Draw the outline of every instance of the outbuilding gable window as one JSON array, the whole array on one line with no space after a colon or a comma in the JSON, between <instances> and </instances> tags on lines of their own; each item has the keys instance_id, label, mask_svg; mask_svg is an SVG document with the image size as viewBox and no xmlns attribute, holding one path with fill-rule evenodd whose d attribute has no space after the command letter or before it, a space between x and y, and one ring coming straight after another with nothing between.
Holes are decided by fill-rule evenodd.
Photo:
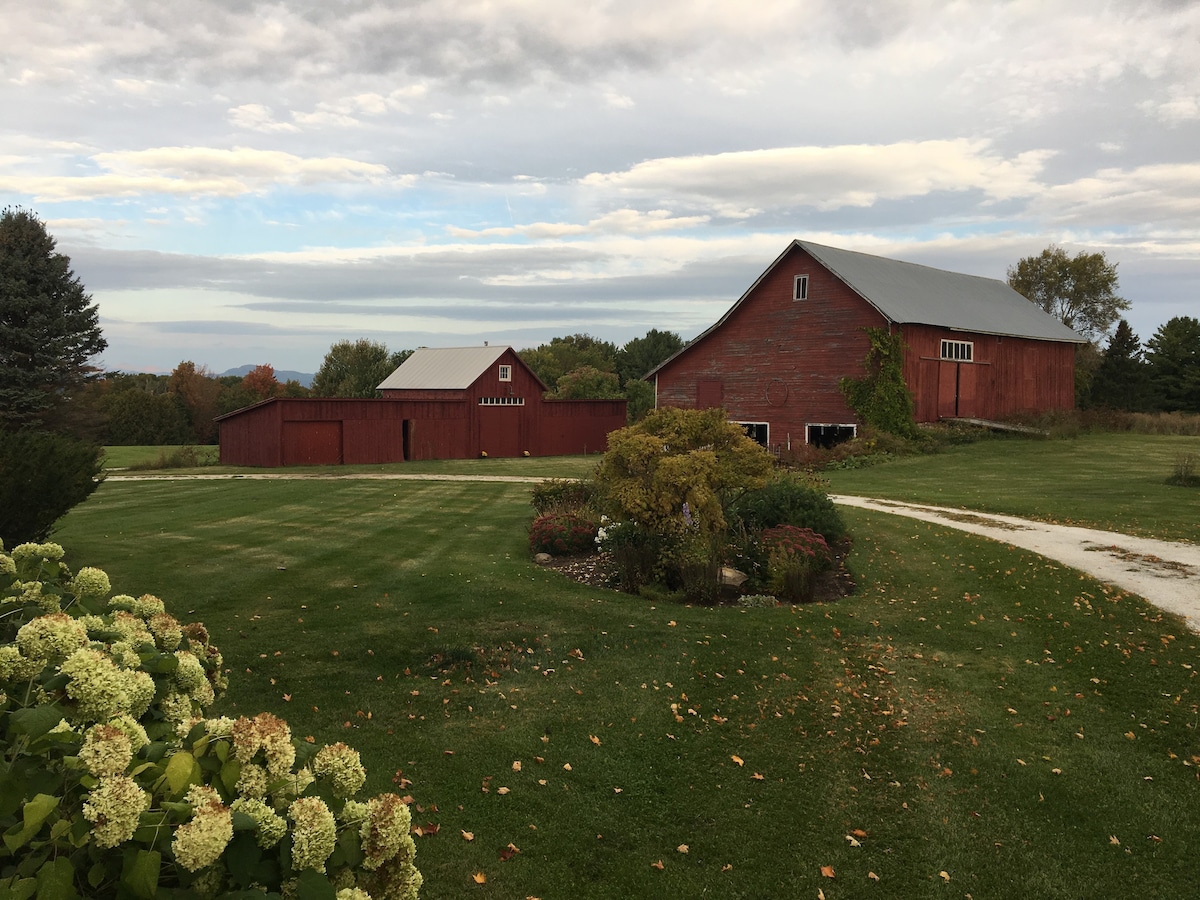
<instances>
[{"instance_id":1,"label":"outbuilding gable window","mask_svg":"<svg viewBox=\"0 0 1200 900\"><path fill-rule=\"evenodd\" d=\"M942 340L940 356L942 360L966 361L968 362L973 361L973 342L945 340Z\"/></svg>"},{"instance_id":2,"label":"outbuilding gable window","mask_svg":"<svg viewBox=\"0 0 1200 900\"><path fill-rule=\"evenodd\" d=\"M509 365L500 365L498 368L498 377L500 382L512 382L512 367Z\"/></svg>"},{"instance_id":3,"label":"outbuilding gable window","mask_svg":"<svg viewBox=\"0 0 1200 900\"><path fill-rule=\"evenodd\" d=\"M808 289L808 274L794 275L794 280L793 301L801 301L807 299Z\"/></svg>"}]
</instances>

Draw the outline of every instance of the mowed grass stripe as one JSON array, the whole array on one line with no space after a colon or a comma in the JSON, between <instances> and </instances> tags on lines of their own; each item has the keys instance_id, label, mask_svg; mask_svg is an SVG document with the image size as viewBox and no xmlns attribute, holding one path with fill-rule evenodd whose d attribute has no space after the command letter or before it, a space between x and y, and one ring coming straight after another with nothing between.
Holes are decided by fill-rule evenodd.
<instances>
[{"instance_id":1,"label":"mowed grass stripe","mask_svg":"<svg viewBox=\"0 0 1200 900\"><path fill-rule=\"evenodd\" d=\"M440 825L437 837L417 839L427 898L462 897L482 870L490 897L728 896L732 897L854 896L923 897L948 889L977 897L1103 897L1113 885L1134 885L1146 895L1186 896L1200 874L1191 839L1200 825L1195 766L1197 641L1178 620L1045 559L941 526L849 509L859 594L835 605L751 610L665 605L576 584L530 563L524 535L531 512L522 486L436 483L238 482L155 485L106 484L68 518L59 536L76 564L106 567L119 590L156 590L181 617L206 620L232 668L226 714L267 709L289 718L298 736L347 741L363 753L372 789L412 794L415 821ZM522 853L502 863L498 851L511 841ZM275 553L297 557L284 571L276 570ZM121 534L104 537L120 510ZM313 543L293 554L296 536ZM155 538L167 521L175 536Z\"/></svg>"}]
</instances>

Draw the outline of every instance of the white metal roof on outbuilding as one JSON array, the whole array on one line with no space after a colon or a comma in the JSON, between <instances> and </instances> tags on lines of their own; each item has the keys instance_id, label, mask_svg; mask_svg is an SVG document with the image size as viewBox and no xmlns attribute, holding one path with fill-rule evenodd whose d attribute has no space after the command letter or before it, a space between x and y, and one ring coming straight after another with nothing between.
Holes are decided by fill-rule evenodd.
<instances>
[{"instance_id":1,"label":"white metal roof on outbuilding","mask_svg":"<svg viewBox=\"0 0 1200 900\"><path fill-rule=\"evenodd\" d=\"M379 390L411 389L440 390L464 390L477 380L483 372L510 349L506 346L493 347L485 346L454 348L422 348L415 351L390 375L377 386Z\"/></svg>"}]
</instances>

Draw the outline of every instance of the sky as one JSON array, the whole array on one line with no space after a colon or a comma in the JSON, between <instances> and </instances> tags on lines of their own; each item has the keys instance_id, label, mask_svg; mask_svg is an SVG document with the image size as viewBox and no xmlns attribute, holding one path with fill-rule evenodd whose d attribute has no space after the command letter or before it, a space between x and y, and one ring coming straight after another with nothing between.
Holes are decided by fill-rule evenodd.
<instances>
[{"instance_id":1,"label":"sky","mask_svg":"<svg viewBox=\"0 0 1200 900\"><path fill-rule=\"evenodd\" d=\"M333 341L369 338L396 350L420 346L535 345L580 332L621 344L655 327L692 338L717 320L794 238L1000 279L1018 260L1056 244L1071 252L1103 252L1117 267L1132 329L1145 341L1170 317L1200 314L1200 2L1079 0L754 0L591 0L276 0L190 0L186 5L148 0L46 0L6 6L0 25L0 204L31 209L42 218L97 303L108 348L97 362L108 370L166 372L185 359L219 372L247 363L312 373Z\"/></svg>"}]
</instances>

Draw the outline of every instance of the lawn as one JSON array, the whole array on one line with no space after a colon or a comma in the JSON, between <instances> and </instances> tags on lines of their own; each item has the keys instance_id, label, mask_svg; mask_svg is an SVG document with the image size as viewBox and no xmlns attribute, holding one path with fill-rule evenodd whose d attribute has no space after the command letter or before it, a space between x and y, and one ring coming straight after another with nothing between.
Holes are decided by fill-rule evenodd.
<instances>
[{"instance_id":1,"label":"lawn","mask_svg":"<svg viewBox=\"0 0 1200 900\"><path fill-rule=\"evenodd\" d=\"M1164 481L1173 472L1177 459L1184 455L1200 458L1200 437L1122 433L1108 433L1053 440L1010 436L954 447L938 454L906 457L868 468L826 471L834 492L943 505L1088 526L1147 536L1200 542L1200 489L1168 486Z\"/></svg>"},{"instance_id":2,"label":"lawn","mask_svg":"<svg viewBox=\"0 0 1200 900\"><path fill-rule=\"evenodd\" d=\"M525 546L529 489L519 484L371 481L122 482L113 478L67 517L58 535L73 563L107 569L117 591L158 593L181 619L206 621L225 655L233 686L219 710L232 715L268 710L289 718L298 737L348 742L364 753L369 788L412 795L414 821L435 834L417 838L424 897L818 897L971 897L1188 896L1200 877L1196 755L1198 641L1179 620L1035 556L938 526L862 511L848 511L859 593L835 605L753 610L665 605L578 584L531 564ZM885 474L887 466L841 476Z\"/></svg>"}]
</instances>

